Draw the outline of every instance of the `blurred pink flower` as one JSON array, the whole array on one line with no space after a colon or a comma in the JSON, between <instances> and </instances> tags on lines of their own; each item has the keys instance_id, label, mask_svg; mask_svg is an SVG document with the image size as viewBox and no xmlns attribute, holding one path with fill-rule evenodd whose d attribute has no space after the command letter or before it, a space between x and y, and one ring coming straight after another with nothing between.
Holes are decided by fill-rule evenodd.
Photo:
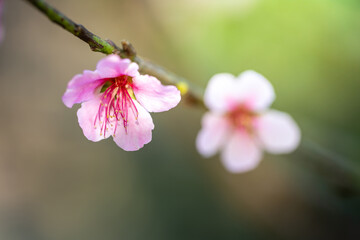
<instances>
[{"instance_id":1,"label":"blurred pink flower","mask_svg":"<svg viewBox=\"0 0 360 240\"><path fill-rule=\"evenodd\" d=\"M225 73L216 75L211 78L206 89L204 99L206 106L212 111L205 114L202 120L202 128L197 137L196 145L198 150L204 157L210 157L220 150L222 151L221 159L226 169L232 172L244 172L254 169L259 163L262 157L262 150L275 154L288 153L296 149L300 141L300 129L293 119L287 114L283 112L268 109L276 97L271 83L261 75L253 71L246 71L237 78L230 74Z\"/></svg>"},{"instance_id":2,"label":"blurred pink flower","mask_svg":"<svg viewBox=\"0 0 360 240\"><path fill-rule=\"evenodd\" d=\"M181 99L179 90L174 86L163 86L157 78L146 75L140 75L138 71L138 65L127 59L122 59L117 55L109 55L98 62L97 66L95 71L86 70L81 74L76 75L69 83L66 91L62 99L65 105L70 108L77 103L83 103L77 113L79 124L82 129L85 136L90 140L95 142L107 138L111 135L118 146L127 151L134 151L139 149L151 141L154 125L149 112L159 112L166 111L176 106Z\"/></svg>"}]
</instances>

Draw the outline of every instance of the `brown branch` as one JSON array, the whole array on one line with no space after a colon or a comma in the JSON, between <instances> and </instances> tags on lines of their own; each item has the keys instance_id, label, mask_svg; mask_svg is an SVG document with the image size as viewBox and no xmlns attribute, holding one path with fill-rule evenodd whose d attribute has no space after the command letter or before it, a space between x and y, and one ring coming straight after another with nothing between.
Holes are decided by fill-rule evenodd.
<instances>
[{"instance_id":1,"label":"brown branch","mask_svg":"<svg viewBox=\"0 0 360 240\"><path fill-rule=\"evenodd\" d=\"M121 47L118 47L112 40L104 40L88 30L82 25L76 23L59 11L43 0L26 0L49 18L53 22L60 26L89 45L92 51L99 52L106 54L118 54L120 57L129 59L138 64L142 73L148 74L156 77L160 80L168 84L173 84L177 86L183 95L183 99L186 99L188 103L195 104L205 108L202 98L202 93L199 91L195 91L193 86L191 89L187 80L164 68L149 61L145 60L136 54L135 48L127 41L121 41Z\"/></svg>"}]
</instances>

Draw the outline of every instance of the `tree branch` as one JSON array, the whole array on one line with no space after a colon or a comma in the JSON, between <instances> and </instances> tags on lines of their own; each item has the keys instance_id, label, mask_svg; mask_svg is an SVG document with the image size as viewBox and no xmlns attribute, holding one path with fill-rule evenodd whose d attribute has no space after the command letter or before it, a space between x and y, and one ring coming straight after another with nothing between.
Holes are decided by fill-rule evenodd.
<instances>
[{"instance_id":1,"label":"tree branch","mask_svg":"<svg viewBox=\"0 0 360 240\"><path fill-rule=\"evenodd\" d=\"M181 92L182 96L190 103L199 105L206 109L202 99L202 93L199 91L195 91L193 86L190 88L187 80L164 68L149 61L145 60L136 54L135 48L129 42L125 40L121 42L122 46L118 47L112 40L105 40L89 31L82 25L76 23L59 11L43 0L26 0L49 18L53 22L60 26L89 45L92 51L99 52L109 55L110 54L117 54L122 58L126 58L138 64L142 73L148 74L156 77L165 83L176 85Z\"/></svg>"},{"instance_id":2,"label":"tree branch","mask_svg":"<svg viewBox=\"0 0 360 240\"><path fill-rule=\"evenodd\" d=\"M140 72L154 76L166 83L176 85L181 92L183 99L186 99L190 103L200 106L207 110L202 99L202 91L196 91L194 86L190 86L187 80L164 68L138 56L134 48L128 41L121 41L121 47L119 47L110 40L104 40L91 32L81 25L76 23L47 3L43 0L26 0L44 14L52 21L88 44L92 51L99 52L106 54L118 54L120 57L129 59L138 64L140 68ZM326 160L320 163L312 157L312 161L318 166L325 166L326 170L331 172L331 176L340 176L335 179L345 179L344 185L358 194L359 182L352 180L358 177L359 173L352 168L354 167L344 166L343 161L334 160L334 155L326 152L317 145L308 140L304 139L303 149L307 149L311 152L320 156ZM335 174L332 169L340 169ZM351 179L347 183L347 179Z\"/></svg>"}]
</instances>

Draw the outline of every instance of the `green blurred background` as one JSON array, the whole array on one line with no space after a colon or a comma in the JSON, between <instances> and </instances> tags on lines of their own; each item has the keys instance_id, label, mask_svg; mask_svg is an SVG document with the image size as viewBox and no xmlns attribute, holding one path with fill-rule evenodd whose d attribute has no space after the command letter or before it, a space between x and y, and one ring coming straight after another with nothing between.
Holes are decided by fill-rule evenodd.
<instances>
[{"instance_id":1,"label":"green blurred background","mask_svg":"<svg viewBox=\"0 0 360 240\"><path fill-rule=\"evenodd\" d=\"M320 145L304 144L295 153L284 156L266 156L257 169L245 174L230 174L222 167L218 156L204 160L196 151L194 144L203 111L184 104L166 113L152 115L156 126L153 132L153 141L138 152L126 152L117 147L111 139L95 143L87 141L77 123L76 108L68 110L61 101L67 82L76 74L86 69L93 70L103 55L91 52L87 45L53 24L24 1L5 0L6 7L3 19L6 27L6 37L0 48L0 239L8 240L121 239L323 239L360 239L360 197L350 189L357 183L340 166L355 171L359 171L360 148L360 2L356 0L184 0L180 1L160 0L76 0L48 0L57 8L98 35L116 42L126 39L133 43L139 54L158 63L187 78L201 87L205 87L209 77L219 72L239 73L248 69L256 70L268 78L274 85L277 95L274 108L289 112L302 128L303 137Z\"/></svg>"}]
</instances>

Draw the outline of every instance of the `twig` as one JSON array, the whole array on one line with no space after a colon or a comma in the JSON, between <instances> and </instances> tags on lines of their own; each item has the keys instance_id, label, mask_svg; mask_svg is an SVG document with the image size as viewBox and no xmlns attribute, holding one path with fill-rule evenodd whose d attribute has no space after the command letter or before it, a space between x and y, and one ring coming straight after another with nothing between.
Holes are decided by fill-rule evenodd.
<instances>
[{"instance_id":1,"label":"twig","mask_svg":"<svg viewBox=\"0 0 360 240\"><path fill-rule=\"evenodd\" d=\"M172 72L162 67L144 59L137 55L135 49L132 44L125 40L121 42L122 46L118 47L112 40L105 40L86 29L84 26L76 23L59 11L43 0L26 0L49 18L53 22L60 26L89 45L92 51L107 54L118 54L120 57L129 59L138 64L142 73L148 74L156 77L162 81L167 83L176 85L179 89L183 97L187 102L205 107L202 99L202 95L200 91L195 91L193 86L190 88L188 81Z\"/></svg>"},{"instance_id":2,"label":"twig","mask_svg":"<svg viewBox=\"0 0 360 240\"><path fill-rule=\"evenodd\" d=\"M357 166L347 159L342 156L323 147L317 143L307 138L302 139L301 149L299 152L302 157L300 162L307 164L316 171L317 174L322 176L326 181L330 185L334 187L341 196L348 197L346 196L360 195L360 171Z\"/></svg>"},{"instance_id":3,"label":"twig","mask_svg":"<svg viewBox=\"0 0 360 240\"><path fill-rule=\"evenodd\" d=\"M120 57L129 59L138 64L142 73L148 74L156 77L162 81L167 83L176 85L182 93L184 99L193 104L206 108L202 99L202 93L199 91L195 91L194 86L190 86L187 80L164 68L138 56L133 46L127 41L121 41L121 47L118 46L110 40L104 40L91 32L81 25L76 23L47 3L43 0L26 0L44 14L52 21L88 44L92 51L99 52L106 54L118 54ZM358 177L359 173L350 167L343 164L345 163L333 154L328 152L316 144L310 141L304 140L303 143L302 148L309 150L309 151L316 156L312 156L312 161L318 166L324 166L328 170L330 169L331 174L341 179L346 178L345 180L350 179L349 181L345 181L344 185L349 188L357 193L359 183L353 180ZM322 162L318 161L317 162L317 155L327 160ZM338 169L340 171L334 171L334 169Z\"/></svg>"}]
</instances>

